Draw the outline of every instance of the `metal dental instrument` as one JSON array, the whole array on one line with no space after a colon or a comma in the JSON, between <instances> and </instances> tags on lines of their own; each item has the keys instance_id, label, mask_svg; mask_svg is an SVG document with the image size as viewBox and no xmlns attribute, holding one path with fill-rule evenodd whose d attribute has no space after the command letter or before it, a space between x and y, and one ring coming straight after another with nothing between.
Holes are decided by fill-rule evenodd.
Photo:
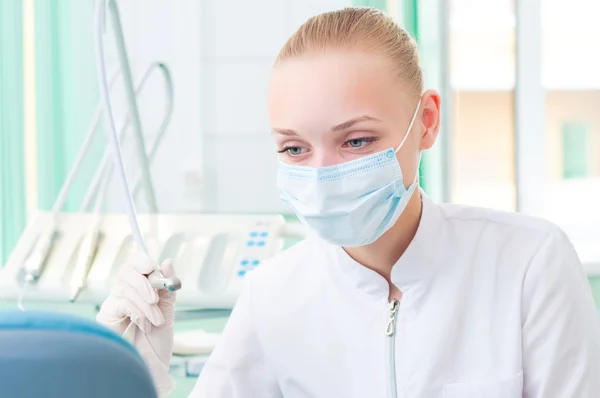
<instances>
[{"instance_id":1,"label":"metal dental instrument","mask_svg":"<svg viewBox=\"0 0 600 398\"><path fill-rule=\"evenodd\" d=\"M100 228L102 221L101 213L104 202L104 194L97 200L94 211L94 219L92 228L85 234L79 246L77 251L75 267L70 279L70 294L69 298L71 302L74 302L86 285L87 277L97 250L101 234ZM102 182L102 187L105 191L109 180L109 176L107 172Z\"/></svg>"},{"instance_id":2,"label":"metal dental instrument","mask_svg":"<svg viewBox=\"0 0 600 398\"><path fill-rule=\"evenodd\" d=\"M25 261L23 265L23 281L28 284L36 283L44 270L46 262L51 250L56 234L56 226L53 221L53 225L49 227L46 231L39 235L33 248L30 254Z\"/></svg>"},{"instance_id":3,"label":"metal dental instrument","mask_svg":"<svg viewBox=\"0 0 600 398\"><path fill-rule=\"evenodd\" d=\"M110 153L106 150L101 165L97 172L80 209L81 213L89 211L89 203L96 197L94 209L94 221L92 227L83 238L78 248L75 267L70 279L70 302L76 301L79 295L84 289L87 283L87 278L95 256L101 235L100 227L102 218L101 214L107 193L107 186L112 177L113 164L108 162ZM168 91L166 113L157 133L157 139L152 143L154 151L150 152L149 157L152 161L160 140L167 128L170 120L173 108L172 82L168 68L163 63L155 63L148 68L136 90L136 96L140 95L154 69L161 69ZM120 132L119 142L123 142L130 118L128 114ZM97 176L99 183L96 187L95 180ZM134 200L137 195L135 190L133 194ZM139 177L137 183L139 188Z\"/></svg>"},{"instance_id":4,"label":"metal dental instrument","mask_svg":"<svg viewBox=\"0 0 600 398\"><path fill-rule=\"evenodd\" d=\"M111 12L117 38L117 46L125 80L125 85L130 99L129 105L132 110L132 116L136 122L136 127L141 134L141 127L137 110L131 77L118 11L116 0L96 0L95 17L95 51L101 97L108 129L109 144L111 148L117 172L125 198L127 213L134 240L138 249L145 255L149 257L149 253L138 223L134 202L126 175L112 109L106 73L103 46L103 32L106 16L105 3L108 2L108 7ZM153 288L174 291L181 289L181 281L176 277L165 278L157 264L155 270L147 276ZM149 169L145 169L142 174L143 179L149 181ZM142 143L143 157L147 154L143 146L143 138L140 134L138 144ZM148 166L146 162L143 166Z\"/></svg>"}]
</instances>

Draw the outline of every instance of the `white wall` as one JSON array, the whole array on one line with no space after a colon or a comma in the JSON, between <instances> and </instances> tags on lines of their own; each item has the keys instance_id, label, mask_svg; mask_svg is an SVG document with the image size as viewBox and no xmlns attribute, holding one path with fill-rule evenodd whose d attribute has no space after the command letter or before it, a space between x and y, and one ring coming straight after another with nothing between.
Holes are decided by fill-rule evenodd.
<instances>
[{"instance_id":1,"label":"white wall","mask_svg":"<svg viewBox=\"0 0 600 398\"><path fill-rule=\"evenodd\" d=\"M204 50L202 56L203 61L202 88L204 107L203 140L204 188L202 199L202 210L214 212L260 212L287 211L279 199L275 184L276 168L275 147L271 141L266 104L266 90L270 71L279 50L286 40L307 18L318 13L351 4L349 0L237 0L231 1L207 0L202 2L201 19Z\"/></svg>"},{"instance_id":2,"label":"white wall","mask_svg":"<svg viewBox=\"0 0 600 398\"><path fill-rule=\"evenodd\" d=\"M124 33L132 70L136 81L140 80L145 70L153 61L164 61L169 67L173 76L175 106L171 123L152 167L152 174L159 205L160 211L194 211L199 209L198 193L193 198L189 192L194 190L194 181L200 181L202 169L202 120L204 116L201 91L202 61L201 57L203 44L199 19L201 2L188 0L183 1L155 0L121 0L119 5ZM152 138L164 115L165 99L164 86L161 80L155 78L150 82L138 101L145 135ZM124 152L130 183L140 171L130 137L124 146ZM124 209L121 190L117 182L113 179L108 209L120 211ZM105 42L108 70L117 70L117 63L113 37L109 33ZM114 106L117 118L122 117L125 109L122 92L112 100L121 106ZM147 210L141 194L138 202L140 211ZM112 32L111 26L107 25L107 31Z\"/></svg>"},{"instance_id":3,"label":"white wall","mask_svg":"<svg viewBox=\"0 0 600 398\"><path fill-rule=\"evenodd\" d=\"M279 212L288 210L280 202L275 184L276 168L275 148L271 141L266 105L266 92L269 74L277 53L288 37L309 17L321 12L350 5L352 0L125 0L120 2L122 19L133 70L138 78L149 63L158 59L166 61L172 69L175 88L175 112L167 137L154 163L152 172L161 211L248 212ZM148 95L139 101L146 131L149 135L161 120L164 101L160 84L149 86ZM111 209L121 209L121 195L114 183ZM125 149L127 156L134 156L129 144ZM143 201L139 200L141 210L145 209Z\"/></svg>"}]
</instances>

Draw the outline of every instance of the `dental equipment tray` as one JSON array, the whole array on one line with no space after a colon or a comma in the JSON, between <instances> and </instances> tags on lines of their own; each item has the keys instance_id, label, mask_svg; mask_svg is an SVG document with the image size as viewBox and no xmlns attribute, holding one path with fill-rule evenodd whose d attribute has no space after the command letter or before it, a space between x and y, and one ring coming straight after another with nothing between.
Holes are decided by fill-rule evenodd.
<instances>
[{"instance_id":1,"label":"dental equipment tray","mask_svg":"<svg viewBox=\"0 0 600 398\"><path fill-rule=\"evenodd\" d=\"M232 308L242 289L244 276L276 253L282 250L285 236L304 238L303 230L292 224L287 224L283 216L279 215L156 214L139 215L140 227L146 239L150 256L160 264L166 258L173 259L177 274L184 284L177 294L178 309L225 309ZM25 283L23 276L23 265L34 249L40 236L52 226L52 215L48 212L39 212L33 216L0 274L0 300L16 300L23 290L25 301L46 301L65 302L69 300L70 285L79 249L84 236L94 225L96 215L89 213L61 213L51 247L40 276L35 283ZM87 281L77 300L85 303L100 304L116 284L122 267L130 263L137 252L131 236L126 214L103 215L100 225L100 237L87 274Z\"/></svg>"}]
</instances>

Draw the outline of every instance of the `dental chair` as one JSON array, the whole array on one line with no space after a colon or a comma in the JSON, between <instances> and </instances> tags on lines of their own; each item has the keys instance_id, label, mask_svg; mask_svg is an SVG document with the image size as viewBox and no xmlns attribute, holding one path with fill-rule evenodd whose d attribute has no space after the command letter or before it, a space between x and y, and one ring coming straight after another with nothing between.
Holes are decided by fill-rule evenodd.
<instances>
[{"instance_id":1,"label":"dental chair","mask_svg":"<svg viewBox=\"0 0 600 398\"><path fill-rule=\"evenodd\" d=\"M94 322L64 314L45 312L0 311L0 396L8 398L39 398L43 397L78 398L156 398L157 394L147 367L138 353L131 344L113 332Z\"/></svg>"}]
</instances>

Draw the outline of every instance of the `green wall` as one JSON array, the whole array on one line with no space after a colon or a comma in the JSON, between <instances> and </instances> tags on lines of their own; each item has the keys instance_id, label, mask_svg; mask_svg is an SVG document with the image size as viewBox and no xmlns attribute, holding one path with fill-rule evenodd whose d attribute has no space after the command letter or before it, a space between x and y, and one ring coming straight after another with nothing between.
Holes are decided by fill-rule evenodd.
<instances>
[{"instance_id":1,"label":"green wall","mask_svg":"<svg viewBox=\"0 0 600 398\"><path fill-rule=\"evenodd\" d=\"M0 0L0 7L0 267L4 264L24 227L26 215L25 205L24 162L24 101L23 92L24 88L23 75L23 33L22 2L18 0Z\"/></svg>"},{"instance_id":2,"label":"green wall","mask_svg":"<svg viewBox=\"0 0 600 398\"><path fill-rule=\"evenodd\" d=\"M81 145L98 99L97 81L95 71L92 36L93 0L35 0L36 76L36 93L39 200L39 207L44 210L49 210L55 202L59 191ZM90 179L98 164L104 143L101 139L105 136L98 133L98 142L95 142L71 191L65 209L72 211L78 209Z\"/></svg>"}]
</instances>

